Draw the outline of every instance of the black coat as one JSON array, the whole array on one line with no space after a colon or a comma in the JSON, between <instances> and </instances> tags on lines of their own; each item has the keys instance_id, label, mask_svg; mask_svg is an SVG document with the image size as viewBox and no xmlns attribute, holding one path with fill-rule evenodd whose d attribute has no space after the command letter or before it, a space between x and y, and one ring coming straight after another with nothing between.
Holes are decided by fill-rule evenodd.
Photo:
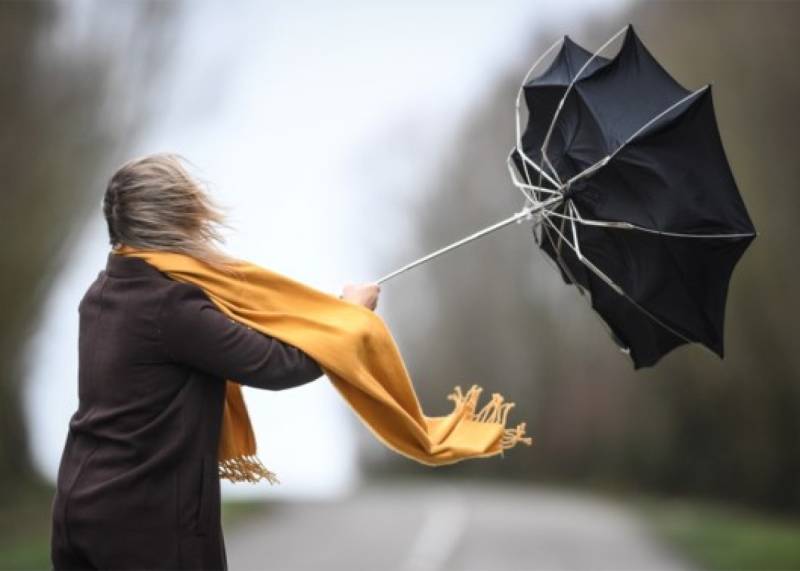
<instances>
[{"instance_id":1,"label":"black coat","mask_svg":"<svg viewBox=\"0 0 800 571\"><path fill-rule=\"evenodd\" d=\"M78 409L72 416L58 473L57 490L52 505L51 557L55 569L227 569L220 517L220 488L217 453L227 378L255 388L278 390L304 384L323 375L317 364L301 350L235 322L220 311L199 287L175 281L141 259L109 253L105 270L101 271L80 302Z\"/></svg>"}]
</instances>

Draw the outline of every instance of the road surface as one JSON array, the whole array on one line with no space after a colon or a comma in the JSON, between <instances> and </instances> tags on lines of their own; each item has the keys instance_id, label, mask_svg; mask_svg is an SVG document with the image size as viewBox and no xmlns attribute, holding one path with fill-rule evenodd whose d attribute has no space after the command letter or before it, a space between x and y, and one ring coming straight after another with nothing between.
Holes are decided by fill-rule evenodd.
<instances>
[{"instance_id":1,"label":"road surface","mask_svg":"<svg viewBox=\"0 0 800 571\"><path fill-rule=\"evenodd\" d=\"M495 484L453 485L428 483L415 485L387 484L366 487L347 499L328 502L285 502L225 533L230 571L317 571L437 571L684 570L688 565L653 539L637 516L617 504L590 496L548 491L527 487L500 487Z\"/></svg>"}]
</instances>

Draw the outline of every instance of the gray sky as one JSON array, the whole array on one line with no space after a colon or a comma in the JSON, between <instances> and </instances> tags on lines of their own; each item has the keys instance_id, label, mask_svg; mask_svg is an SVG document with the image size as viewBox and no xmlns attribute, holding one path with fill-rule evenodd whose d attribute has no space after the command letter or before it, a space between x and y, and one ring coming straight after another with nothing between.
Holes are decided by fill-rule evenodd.
<instances>
[{"instance_id":1,"label":"gray sky","mask_svg":"<svg viewBox=\"0 0 800 571\"><path fill-rule=\"evenodd\" d=\"M546 29L549 37L577 31L582 16L623 3L617 0L448 2L196 2L181 24L179 53L163 89L156 119L133 155L162 151L177 151L191 160L212 184L212 195L229 207L236 232L228 235L228 251L334 293L347 281L369 281L390 270L382 259L391 257L393 244L407 240L411 212L402 208L435 168L454 130L506 72L531 62L538 54L528 53L534 34ZM245 388L245 395L258 439L260 459L282 478L280 487L224 484L225 494L250 495L331 496L346 491L358 481L356 431L364 430L325 379L303 388L275 393ZM104 266L109 248L98 199L97 211L81 236L74 258L54 285L42 323L30 347L26 399L36 461L48 478L54 480L70 417L77 407L77 306L86 288ZM85 21L77 16L59 32L69 37L85 32ZM73 9L79 17L92 3L77 3ZM409 295L386 286L383 296Z\"/></svg>"}]
</instances>

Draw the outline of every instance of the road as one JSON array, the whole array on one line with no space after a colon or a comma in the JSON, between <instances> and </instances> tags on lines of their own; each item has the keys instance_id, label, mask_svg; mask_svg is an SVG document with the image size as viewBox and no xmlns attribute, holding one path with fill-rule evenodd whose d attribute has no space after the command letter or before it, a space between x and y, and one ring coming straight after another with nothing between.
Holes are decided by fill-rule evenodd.
<instances>
[{"instance_id":1,"label":"road","mask_svg":"<svg viewBox=\"0 0 800 571\"><path fill-rule=\"evenodd\" d=\"M525 487L498 487L494 485L449 485L436 483L420 485L377 485L360 490L349 499L327 502L283 503L225 533L230 571L266 570L285 571L315 570L418 571L654 570L685 570L689 566L652 539L636 515L614 503L590 496L548 491Z\"/></svg>"}]
</instances>

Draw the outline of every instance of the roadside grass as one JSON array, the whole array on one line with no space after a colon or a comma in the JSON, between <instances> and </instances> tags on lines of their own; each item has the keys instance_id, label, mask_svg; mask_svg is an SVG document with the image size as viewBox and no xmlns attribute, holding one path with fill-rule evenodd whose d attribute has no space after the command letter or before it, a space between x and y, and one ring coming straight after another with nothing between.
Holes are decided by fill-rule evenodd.
<instances>
[{"instance_id":1,"label":"roadside grass","mask_svg":"<svg viewBox=\"0 0 800 571\"><path fill-rule=\"evenodd\" d=\"M12 497L7 497L0 505L0 570L38 570L51 568L49 553L51 503L54 491L52 487L45 484L33 483L13 491Z\"/></svg>"},{"instance_id":2,"label":"roadside grass","mask_svg":"<svg viewBox=\"0 0 800 571\"><path fill-rule=\"evenodd\" d=\"M734 506L685 500L673 501L646 499L636 503L655 533L676 551L701 568L716 571L727 570L756 571L800 571L800 517L782 517Z\"/></svg>"}]
</instances>

